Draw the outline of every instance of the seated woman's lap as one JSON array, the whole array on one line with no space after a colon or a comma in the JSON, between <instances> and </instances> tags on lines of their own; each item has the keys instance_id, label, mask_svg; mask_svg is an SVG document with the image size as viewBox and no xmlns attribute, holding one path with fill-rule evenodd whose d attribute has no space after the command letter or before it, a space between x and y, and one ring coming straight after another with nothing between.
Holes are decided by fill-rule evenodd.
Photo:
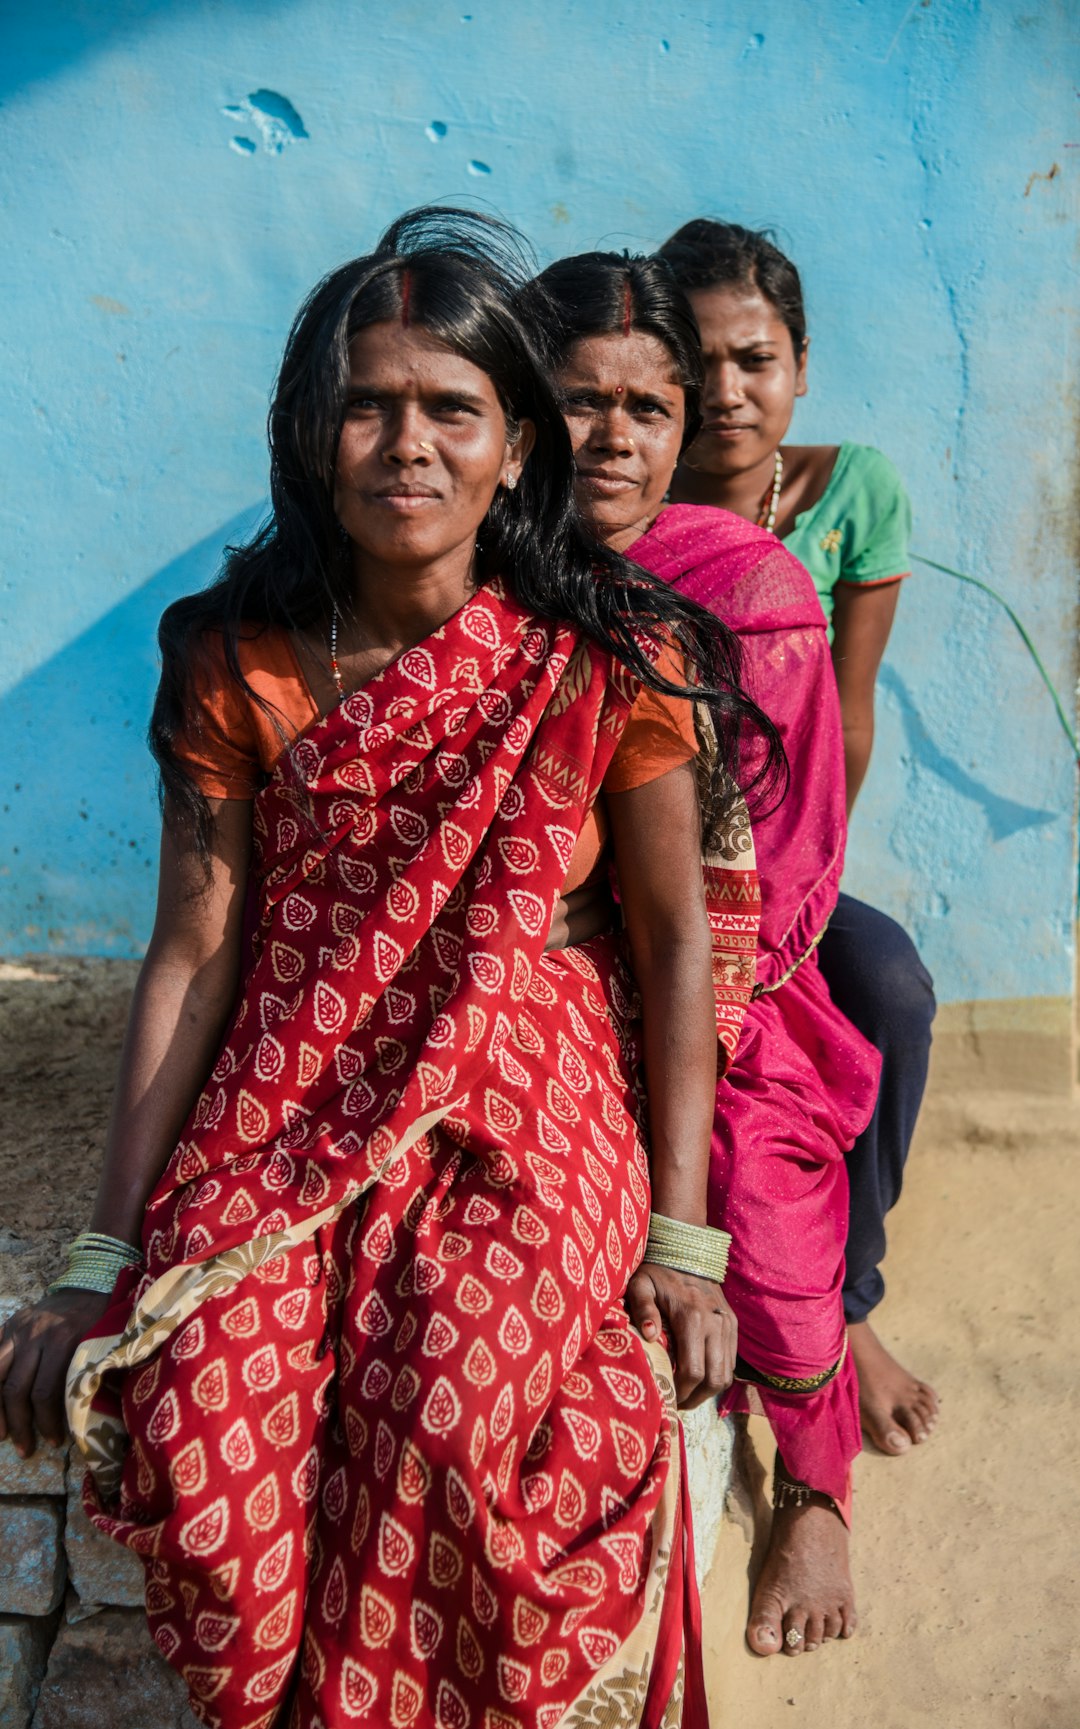
<instances>
[{"instance_id":1,"label":"seated woman's lap","mask_svg":"<svg viewBox=\"0 0 1080 1729\"><path fill-rule=\"evenodd\" d=\"M195 1701L206 1707L208 1724L219 1718L238 1729L271 1721L292 1669L308 1583L309 1533L321 1479L320 1465L330 1406L335 1357L324 1349L332 1308L322 1255L313 1247L295 1249L268 1262L239 1287L202 1305L151 1364L125 1380L122 1396L125 1424L133 1438L124 1469L119 1506L129 1539L156 1528L145 1596L151 1633L167 1657L180 1663Z\"/></svg>"},{"instance_id":2,"label":"seated woman's lap","mask_svg":"<svg viewBox=\"0 0 1080 1729\"><path fill-rule=\"evenodd\" d=\"M648 1217L644 1162L627 1062L589 965L573 954L545 958L531 999L481 1097L460 1104L312 1248L281 1255L223 1300L211 1299L123 1390L132 1448L125 1470L123 1511L137 1529L159 1524L148 1603L155 1639L174 1651L207 1721L244 1729L270 1722L292 1688L300 1722L331 1721L346 1697L360 1710L371 1688L397 1688L403 1721L435 1646L455 1640L463 1688L501 1665L510 1692L554 1606L589 1623L590 1652L565 1638L545 1680L551 1698L573 1697L592 1669L611 1599L640 1594L649 1521L667 1478L669 1431L657 1382L620 1303ZM597 1535L576 1543L572 1566L549 1535L584 1527ZM552 1017L547 996L566 984L581 1000ZM301 1613L307 1626L301 1677L293 1675ZM626 1181L626 1149L633 1144L639 1182ZM358 1648L379 1651L377 1664L357 1661Z\"/></svg>"}]
</instances>

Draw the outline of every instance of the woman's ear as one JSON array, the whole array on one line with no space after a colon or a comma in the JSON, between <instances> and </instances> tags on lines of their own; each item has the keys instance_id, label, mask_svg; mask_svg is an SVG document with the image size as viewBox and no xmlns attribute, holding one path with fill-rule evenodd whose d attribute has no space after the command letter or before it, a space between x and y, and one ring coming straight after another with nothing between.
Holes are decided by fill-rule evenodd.
<instances>
[{"instance_id":1,"label":"woman's ear","mask_svg":"<svg viewBox=\"0 0 1080 1729\"><path fill-rule=\"evenodd\" d=\"M807 377L808 353L811 339L807 338L804 342L797 364L794 393L796 397L806 396L808 390Z\"/></svg>"},{"instance_id":2,"label":"woman's ear","mask_svg":"<svg viewBox=\"0 0 1080 1729\"><path fill-rule=\"evenodd\" d=\"M535 424L531 419L522 419L518 424L518 434L515 440L507 445L507 472L515 475L515 484L535 444L536 439Z\"/></svg>"}]
</instances>

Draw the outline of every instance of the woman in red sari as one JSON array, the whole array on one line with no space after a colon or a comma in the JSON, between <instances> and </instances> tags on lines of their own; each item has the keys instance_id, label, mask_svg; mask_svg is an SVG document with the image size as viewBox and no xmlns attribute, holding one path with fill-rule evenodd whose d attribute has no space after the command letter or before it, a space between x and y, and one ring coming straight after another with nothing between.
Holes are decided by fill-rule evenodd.
<instances>
[{"instance_id":1,"label":"woman in red sari","mask_svg":"<svg viewBox=\"0 0 1080 1729\"><path fill-rule=\"evenodd\" d=\"M133 1007L95 1216L51 1295L0 1333L5 1424L22 1450L61 1433L56 1392L74 1345L67 1410L91 1471L84 1494L93 1519L145 1560L150 1628L209 1729L339 1729L346 1724L533 1729L608 1720L655 1726L705 1721L675 1406L707 1398L731 1379L735 1330L721 1291L725 1245L705 1224L708 1138L718 1051L733 1043L756 923L752 858L713 866L716 997L701 856L698 783L708 782L706 840L731 826L736 737L747 714L732 640L706 615L587 539L575 511L570 445L509 276L492 258L498 228L456 213L417 212L316 288L292 329L270 418L273 516L251 545L231 551L218 584L166 613L153 737L166 797L158 920ZM718 744L707 775L697 770L686 663ZM606 881L609 860L618 866L630 973ZM648 1111L639 1094L638 1057L649 1067Z\"/></svg>"},{"instance_id":2,"label":"woman in red sari","mask_svg":"<svg viewBox=\"0 0 1080 1729\"><path fill-rule=\"evenodd\" d=\"M727 1291L740 1328L736 1378L720 1409L765 1411L778 1444L771 1541L751 1607L747 1636L755 1652L798 1654L855 1628L848 1550L851 1462L861 1446L857 1381L846 1343L841 1293L848 1197L844 1152L872 1114L878 1073L878 1055L831 1002L817 963L816 946L836 902L846 835L841 724L823 617L808 573L770 534L723 510L664 504L674 465L697 429L703 366L697 328L688 301L661 260L596 253L560 261L538 279L576 458L581 506L606 544L714 611L741 636L748 688L781 730L789 765L789 790L783 802L754 823L763 905L756 987L734 1062L717 1086L708 1216L734 1235Z\"/></svg>"}]
</instances>

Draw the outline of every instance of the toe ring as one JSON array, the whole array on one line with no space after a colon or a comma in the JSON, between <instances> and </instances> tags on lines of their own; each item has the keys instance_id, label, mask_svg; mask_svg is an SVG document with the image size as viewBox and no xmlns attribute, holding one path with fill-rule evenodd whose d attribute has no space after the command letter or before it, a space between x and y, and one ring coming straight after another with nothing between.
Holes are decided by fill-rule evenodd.
<instances>
[{"instance_id":1,"label":"toe ring","mask_svg":"<svg viewBox=\"0 0 1080 1729\"><path fill-rule=\"evenodd\" d=\"M789 1648L796 1649L803 1641L803 1634L793 1627L786 1632L785 1641Z\"/></svg>"}]
</instances>

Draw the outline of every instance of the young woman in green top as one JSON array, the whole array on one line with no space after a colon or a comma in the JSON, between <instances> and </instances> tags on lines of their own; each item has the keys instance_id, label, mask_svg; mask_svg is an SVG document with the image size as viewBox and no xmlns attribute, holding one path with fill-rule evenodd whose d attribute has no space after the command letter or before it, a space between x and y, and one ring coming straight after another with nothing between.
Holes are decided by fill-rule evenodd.
<instances>
[{"instance_id":1,"label":"young woman in green top","mask_svg":"<svg viewBox=\"0 0 1080 1729\"><path fill-rule=\"evenodd\" d=\"M829 625L842 713L848 813L866 776L873 741L875 682L908 566L909 502L897 472L885 456L865 445L803 446L784 444L797 398L806 393L808 342L800 279L795 266L762 234L734 225L700 218L681 227L659 250L690 298L702 335L707 374L701 431L675 471L672 501L717 506L772 529L811 572ZM879 1341L867 1318L885 1292L879 1265L885 1250L884 1215L899 1197L903 1170L925 1084L934 1004L931 980L906 932L884 914L843 894L819 947L821 967L836 1005L883 1054L882 1078L876 1115L847 1157L852 1199L843 1303L859 1378L864 1432L885 1453L898 1454L927 1439L938 1416L935 1391L900 1365Z\"/></svg>"}]
</instances>

